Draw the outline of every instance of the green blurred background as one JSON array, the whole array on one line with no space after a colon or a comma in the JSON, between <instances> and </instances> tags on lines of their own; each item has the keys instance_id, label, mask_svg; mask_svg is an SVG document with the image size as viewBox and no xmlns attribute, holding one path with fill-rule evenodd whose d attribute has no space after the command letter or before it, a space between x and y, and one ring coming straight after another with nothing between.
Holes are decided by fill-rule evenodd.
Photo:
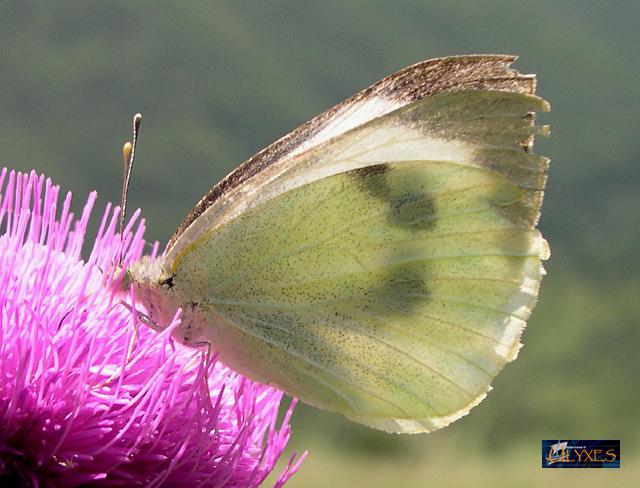
<instances>
[{"instance_id":1,"label":"green blurred background","mask_svg":"<svg viewBox=\"0 0 640 488\"><path fill-rule=\"evenodd\" d=\"M546 486L554 482L569 486L630 486L640 478L640 391L637 386L640 333L640 262L637 243L640 236L639 38L640 1L623 0L612 3L588 0L519 2L489 1L345 1L335 2L219 2L107 1L77 2L3 2L0 8L0 165L42 171L76 195L78 205L90 189L98 189L101 203L120 200L121 146L130 133L130 115L139 110L145 114L130 202L132 208L141 207L147 220L147 236L164 244L184 215L209 187L252 153L323 110L391 72L423 59L460 53L519 53L518 69L539 74L539 92L552 103L553 111L541 120L552 125L552 138L537 141L536 152L552 157L552 166L541 226L553 249L541 297L524 337L525 346L518 359L496 379L493 392L471 414L441 432L415 436L385 435L304 406L296 411L291 449L310 449L310 457L289 486ZM621 438L623 455L622 470L541 470L539 440L547 438Z\"/></svg>"}]
</instances>

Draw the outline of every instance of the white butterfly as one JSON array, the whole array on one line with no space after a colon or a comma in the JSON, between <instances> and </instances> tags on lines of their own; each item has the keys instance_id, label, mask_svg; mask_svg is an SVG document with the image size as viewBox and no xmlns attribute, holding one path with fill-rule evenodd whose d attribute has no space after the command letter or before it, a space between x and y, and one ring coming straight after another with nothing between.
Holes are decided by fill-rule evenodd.
<instances>
[{"instance_id":1,"label":"white butterfly","mask_svg":"<svg viewBox=\"0 0 640 488\"><path fill-rule=\"evenodd\" d=\"M533 124L533 111L548 111L548 103L534 95L536 79L508 67L516 58L499 54L440 58L416 64L391 75L291 132L246 161L207 193L173 235L163 256L155 260L145 259L127 268L125 286L133 285L153 324L166 327L178 307L182 307L182 324L174 335L185 344L211 344L225 364L257 381L272 384L307 403L342 414L355 421L391 432L425 432L443 427L464 415L484 398L495 375L518 354L522 332L536 299L549 247L536 229L549 160L531 154L534 135L548 130Z\"/></svg>"}]
</instances>

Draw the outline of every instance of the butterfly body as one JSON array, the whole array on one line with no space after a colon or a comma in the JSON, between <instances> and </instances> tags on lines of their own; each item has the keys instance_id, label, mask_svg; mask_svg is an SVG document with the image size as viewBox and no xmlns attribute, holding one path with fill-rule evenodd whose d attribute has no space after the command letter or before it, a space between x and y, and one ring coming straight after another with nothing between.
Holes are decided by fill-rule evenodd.
<instances>
[{"instance_id":1,"label":"butterfly body","mask_svg":"<svg viewBox=\"0 0 640 488\"><path fill-rule=\"evenodd\" d=\"M182 323L173 335L187 344L211 344L225 364L257 381L272 384L310 404L342 414L363 424L393 432L424 432L442 427L465 414L488 393L493 376L518 354L520 336L536 299L548 247L536 228L549 161L531 153L533 135L547 130L533 125L533 112L549 109L545 101L534 95L535 79L509 68L512 56L464 56L429 61L401 70L316 118L254 156L207 193L175 233L163 257L144 260L128 268L126 284L132 284L154 323L167 325L178 307L182 307Z\"/></svg>"}]
</instances>

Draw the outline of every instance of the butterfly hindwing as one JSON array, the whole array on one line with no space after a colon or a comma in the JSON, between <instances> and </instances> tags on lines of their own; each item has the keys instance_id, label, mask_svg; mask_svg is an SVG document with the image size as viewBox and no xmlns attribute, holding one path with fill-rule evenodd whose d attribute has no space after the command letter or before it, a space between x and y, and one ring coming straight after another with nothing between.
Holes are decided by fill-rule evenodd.
<instances>
[{"instance_id":1,"label":"butterfly hindwing","mask_svg":"<svg viewBox=\"0 0 640 488\"><path fill-rule=\"evenodd\" d=\"M176 294L196 300L212 325L211 335L223 361L254 379L274 384L312 405L339 412L358 422L393 432L422 432L440 428L466 413L486 395L495 374L518 353L520 336L536 299L548 248L536 228L548 161L531 153L532 136L542 130L532 125L532 112L548 109L545 101L527 93L478 89L440 92L404 105L292 156L292 163L271 174L242 201L228 204L215 225L194 220L192 236L176 246L170 262Z\"/></svg>"}]
</instances>

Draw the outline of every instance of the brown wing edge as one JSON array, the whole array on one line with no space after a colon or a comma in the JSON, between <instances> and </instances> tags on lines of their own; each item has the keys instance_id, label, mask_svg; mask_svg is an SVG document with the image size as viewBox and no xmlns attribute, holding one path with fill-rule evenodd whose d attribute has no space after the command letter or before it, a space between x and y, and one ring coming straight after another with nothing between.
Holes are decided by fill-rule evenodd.
<instances>
[{"instance_id":1,"label":"brown wing edge","mask_svg":"<svg viewBox=\"0 0 640 488\"><path fill-rule=\"evenodd\" d=\"M430 59L407 67L388 76L344 101L322 113L269 145L241 164L205 194L180 225L169 241L166 250L171 249L182 233L213 203L224 194L240 185L284 157L323 129L338 115L354 103L374 97L383 97L405 105L440 92L463 89L478 89L506 91L529 94L534 94L536 87L535 75L524 75L509 66L518 58L513 55L461 55Z\"/></svg>"}]
</instances>

